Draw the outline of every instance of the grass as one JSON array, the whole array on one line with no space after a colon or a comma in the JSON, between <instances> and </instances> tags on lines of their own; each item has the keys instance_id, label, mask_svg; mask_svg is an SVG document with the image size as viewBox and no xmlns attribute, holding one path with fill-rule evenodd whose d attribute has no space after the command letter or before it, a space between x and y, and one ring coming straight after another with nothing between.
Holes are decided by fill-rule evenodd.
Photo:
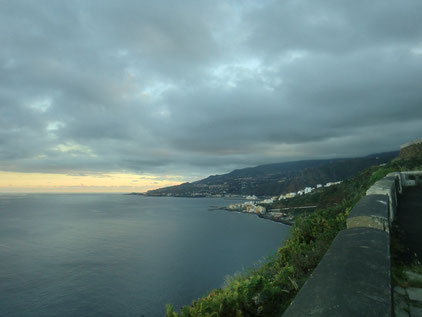
<instances>
[{"instance_id":1,"label":"grass","mask_svg":"<svg viewBox=\"0 0 422 317\"><path fill-rule=\"evenodd\" d=\"M273 256L259 267L226 279L223 287L212 291L207 295L194 301L190 306L184 306L178 314L171 305L167 305L166 317L190 317L275 316L280 315L286 309L310 274L323 256L338 232L345 228L346 217L355 204L364 196L367 189L374 183L392 171L412 170L422 167L422 160L410 160L402 161L398 160L382 166L375 166L365 170L352 179L345 181L339 185L327 188L305 202L317 203L316 211L309 215L299 216L296 220L289 237ZM422 267L420 263L403 261L403 247L400 240L399 233L391 244L396 263L393 266L393 282L397 285L422 285L415 281L410 281L404 271L422 272ZM306 201L297 199L298 204Z\"/></svg>"},{"instance_id":2,"label":"grass","mask_svg":"<svg viewBox=\"0 0 422 317\"><path fill-rule=\"evenodd\" d=\"M422 288L422 278L412 278L405 272L410 272L422 275L422 263L415 258L407 249L403 243L402 234L396 224L393 224L390 237L391 245L392 271L392 277L393 285L403 287L403 288L412 287Z\"/></svg>"}]
</instances>

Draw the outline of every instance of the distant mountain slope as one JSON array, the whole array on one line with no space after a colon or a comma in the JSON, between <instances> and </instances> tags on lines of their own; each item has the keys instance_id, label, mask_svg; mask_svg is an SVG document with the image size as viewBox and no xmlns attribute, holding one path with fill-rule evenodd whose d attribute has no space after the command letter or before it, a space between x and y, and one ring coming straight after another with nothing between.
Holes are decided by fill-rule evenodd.
<instances>
[{"instance_id":1,"label":"distant mountain slope","mask_svg":"<svg viewBox=\"0 0 422 317\"><path fill-rule=\"evenodd\" d=\"M147 195L154 196L173 196L196 197L218 195L245 195L272 196L293 191L297 191L307 186L314 186L332 181L344 180L354 176L358 172L370 166L385 163L390 161L397 156L398 152L387 152L359 158L320 160L297 161L281 163L262 165L250 168L238 169L226 174L209 176L210 177L191 183L186 183L176 186L167 187L147 192Z\"/></svg>"}]
</instances>

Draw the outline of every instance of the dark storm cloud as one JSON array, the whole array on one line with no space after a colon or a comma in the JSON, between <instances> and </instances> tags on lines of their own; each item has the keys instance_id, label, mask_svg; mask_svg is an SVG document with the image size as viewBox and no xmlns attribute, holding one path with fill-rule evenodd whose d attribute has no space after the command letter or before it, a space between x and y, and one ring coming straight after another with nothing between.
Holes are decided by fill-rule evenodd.
<instances>
[{"instance_id":1,"label":"dark storm cloud","mask_svg":"<svg viewBox=\"0 0 422 317\"><path fill-rule=\"evenodd\" d=\"M355 156L396 149L400 144L422 136L422 5L419 1L401 1L177 1L70 1L66 2L2 1L0 5L0 170L81 173L113 171L196 175L225 171L236 167L295 159L341 156Z\"/></svg>"}]
</instances>

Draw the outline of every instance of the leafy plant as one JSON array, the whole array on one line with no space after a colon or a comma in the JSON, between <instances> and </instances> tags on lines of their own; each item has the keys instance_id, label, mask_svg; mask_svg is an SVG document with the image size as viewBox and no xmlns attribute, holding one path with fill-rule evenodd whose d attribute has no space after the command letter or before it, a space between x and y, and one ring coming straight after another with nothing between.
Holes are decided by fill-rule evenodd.
<instances>
[{"instance_id":1,"label":"leafy plant","mask_svg":"<svg viewBox=\"0 0 422 317\"><path fill-rule=\"evenodd\" d=\"M339 185L326 188L316 196L312 197L314 203L318 197L318 207L312 214L300 216L296 219L289 237L273 256L260 266L243 273L227 279L223 288L214 290L206 296L193 302L191 306L186 306L181 309L180 313L176 313L171 305L167 306L167 317L228 317L236 316L240 317L259 316L273 316L280 315L288 306L309 275L320 261L338 232L345 228L347 215L360 198L364 196L366 191L374 182L388 174L389 172L422 167L422 161L405 161L399 160L382 166L373 166L357 174L354 178ZM392 274L401 275L400 270L395 270Z\"/></svg>"}]
</instances>

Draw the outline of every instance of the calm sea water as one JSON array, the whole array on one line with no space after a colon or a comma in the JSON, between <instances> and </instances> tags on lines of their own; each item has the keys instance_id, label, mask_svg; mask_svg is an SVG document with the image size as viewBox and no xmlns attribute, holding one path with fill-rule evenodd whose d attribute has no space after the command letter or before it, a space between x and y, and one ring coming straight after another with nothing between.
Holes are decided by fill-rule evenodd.
<instances>
[{"instance_id":1,"label":"calm sea water","mask_svg":"<svg viewBox=\"0 0 422 317\"><path fill-rule=\"evenodd\" d=\"M289 227L253 216L217 210L211 211L207 207L227 205L230 201L219 199L158 198L120 195L0 195L0 316L143 316L148 317L165 316L165 303L171 303L176 307L189 304L194 299L204 295L210 290L222 286L226 276L251 266L276 250L282 243L289 231Z\"/></svg>"}]
</instances>

